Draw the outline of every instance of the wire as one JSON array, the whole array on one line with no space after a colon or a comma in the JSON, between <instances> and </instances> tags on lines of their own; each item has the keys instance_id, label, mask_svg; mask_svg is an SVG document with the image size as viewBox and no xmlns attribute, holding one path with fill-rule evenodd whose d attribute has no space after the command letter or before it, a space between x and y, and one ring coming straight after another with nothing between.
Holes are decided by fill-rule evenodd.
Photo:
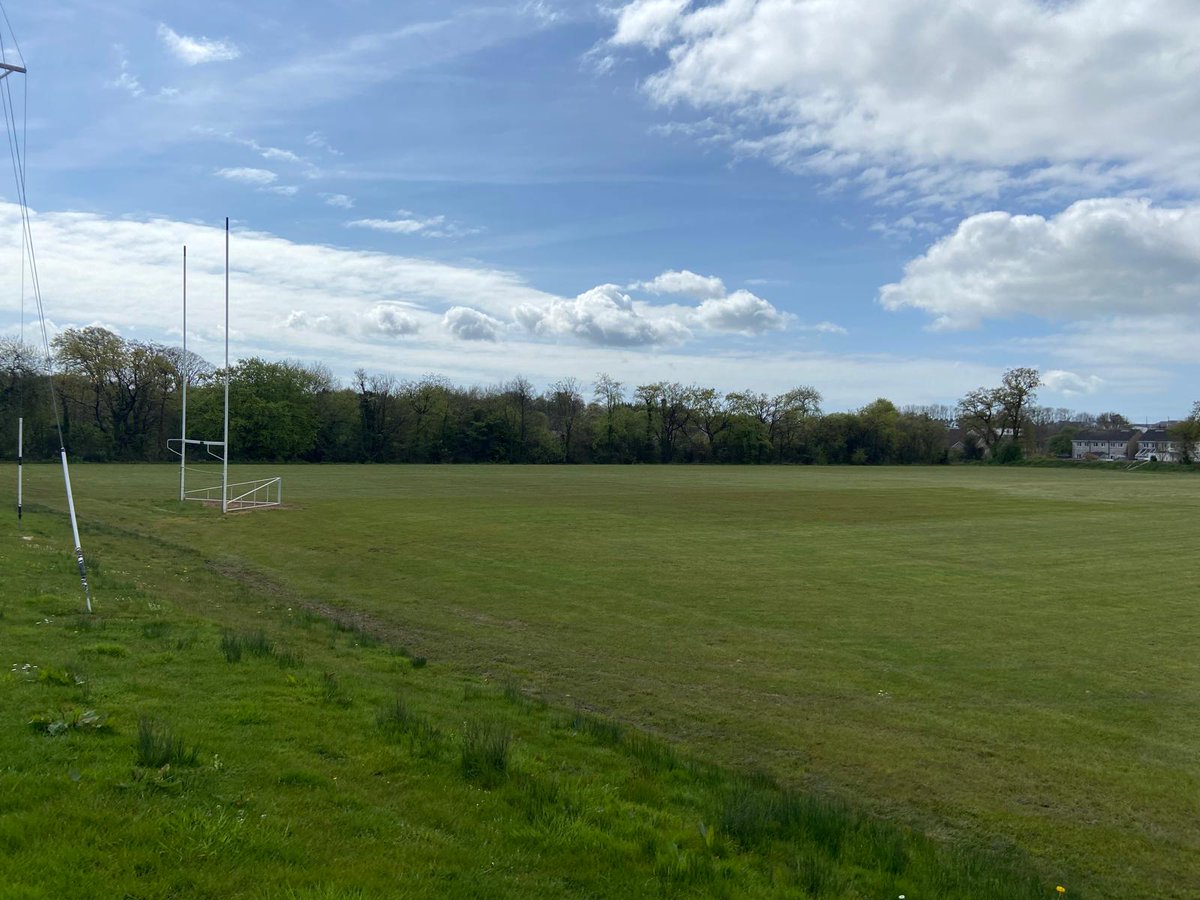
<instances>
[{"instance_id":1,"label":"wire","mask_svg":"<svg viewBox=\"0 0 1200 900\"><path fill-rule=\"evenodd\" d=\"M12 98L10 79L4 78L0 83L0 97L4 110L7 135L22 221L24 249L28 258L30 282L37 310L45 359L47 380L60 448L65 446L62 418L54 383L54 368L43 303L27 198L25 171L25 155L22 150L22 136L27 143L27 134L18 135L15 105ZM4 11L0 3L0 12Z\"/></svg>"}]
</instances>

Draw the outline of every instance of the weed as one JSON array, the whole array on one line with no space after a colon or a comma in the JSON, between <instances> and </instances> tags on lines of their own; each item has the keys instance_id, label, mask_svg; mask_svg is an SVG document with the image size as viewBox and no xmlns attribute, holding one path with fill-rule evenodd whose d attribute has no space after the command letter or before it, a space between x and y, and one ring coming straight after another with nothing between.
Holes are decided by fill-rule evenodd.
<instances>
[{"instance_id":1,"label":"weed","mask_svg":"<svg viewBox=\"0 0 1200 900\"><path fill-rule=\"evenodd\" d=\"M397 696L389 703L377 709L376 714L376 721L378 728L390 737L397 737L409 734L420 720L408 707L403 697Z\"/></svg>"},{"instance_id":2,"label":"weed","mask_svg":"<svg viewBox=\"0 0 1200 900\"><path fill-rule=\"evenodd\" d=\"M660 850L655 865L655 873L661 881L677 886L706 884L712 882L716 875L714 863L711 857L672 844L664 850Z\"/></svg>"},{"instance_id":3,"label":"weed","mask_svg":"<svg viewBox=\"0 0 1200 900\"><path fill-rule=\"evenodd\" d=\"M42 683L61 686L69 686L75 683L74 679L66 669L62 669L51 666L43 666L38 671L38 681Z\"/></svg>"},{"instance_id":4,"label":"weed","mask_svg":"<svg viewBox=\"0 0 1200 900\"><path fill-rule=\"evenodd\" d=\"M841 896L844 892L844 886L837 867L831 858L810 847L799 851L791 861L789 868L795 884L812 897Z\"/></svg>"},{"instance_id":5,"label":"weed","mask_svg":"<svg viewBox=\"0 0 1200 900\"><path fill-rule=\"evenodd\" d=\"M487 720L471 720L464 724L461 747L461 765L464 778L490 786L500 782L507 776L512 735L508 728L498 722Z\"/></svg>"},{"instance_id":6,"label":"weed","mask_svg":"<svg viewBox=\"0 0 1200 900\"><path fill-rule=\"evenodd\" d=\"M94 654L119 658L128 656L129 652L127 648L121 645L113 643L98 643L85 648L84 652L94 653Z\"/></svg>"},{"instance_id":7,"label":"weed","mask_svg":"<svg viewBox=\"0 0 1200 900\"><path fill-rule=\"evenodd\" d=\"M363 647L371 648L379 646L380 640L373 634L366 629L358 625L342 621L335 620L333 624L336 631L352 635L357 645Z\"/></svg>"},{"instance_id":8,"label":"weed","mask_svg":"<svg viewBox=\"0 0 1200 900\"><path fill-rule=\"evenodd\" d=\"M523 774L517 781L517 801L527 821L532 824L547 828L566 824L576 819L580 813L580 808L574 797L560 783L556 778L537 778Z\"/></svg>"},{"instance_id":9,"label":"weed","mask_svg":"<svg viewBox=\"0 0 1200 900\"><path fill-rule=\"evenodd\" d=\"M535 709L546 705L544 700L532 698L525 693L519 681L514 678L506 678L502 686L502 692L505 699L509 702L526 712L531 712Z\"/></svg>"},{"instance_id":10,"label":"weed","mask_svg":"<svg viewBox=\"0 0 1200 900\"><path fill-rule=\"evenodd\" d=\"M335 674L331 672L325 672L322 676L319 695L322 702L344 708L349 707L352 701Z\"/></svg>"},{"instance_id":11,"label":"weed","mask_svg":"<svg viewBox=\"0 0 1200 900\"><path fill-rule=\"evenodd\" d=\"M674 748L662 741L643 732L634 731L625 735L624 749L648 770L654 772L670 771L681 767L682 763Z\"/></svg>"},{"instance_id":12,"label":"weed","mask_svg":"<svg viewBox=\"0 0 1200 900\"><path fill-rule=\"evenodd\" d=\"M145 716L139 718L136 745L136 765L145 768L161 769L169 765L184 766L197 766L199 754L198 747L187 748L183 739L173 733L169 727Z\"/></svg>"},{"instance_id":13,"label":"weed","mask_svg":"<svg viewBox=\"0 0 1200 900\"><path fill-rule=\"evenodd\" d=\"M241 810L235 812L219 806L213 810L191 809L167 819L163 847L171 849L179 862L189 857L202 860L237 858L245 852L245 844L242 832L246 823L246 812Z\"/></svg>"},{"instance_id":14,"label":"weed","mask_svg":"<svg viewBox=\"0 0 1200 900\"><path fill-rule=\"evenodd\" d=\"M106 620L98 616L81 614L70 619L68 626L71 630L79 632L102 630L106 627Z\"/></svg>"},{"instance_id":15,"label":"weed","mask_svg":"<svg viewBox=\"0 0 1200 900\"><path fill-rule=\"evenodd\" d=\"M245 632L241 634L240 639L244 650L252 656L265 657L273 655L274 649L273 643L268 639L262 630L251 632Z\"/></svg>"},{"instance_id":16,"label":"weed","mask_svg":"<svg viewBox=\"0 0 1200 900\"><path fill-rule=\"evenodd\" d=\"M569 723L569 727L577 733L587 734L599 743L610 746L615 746L621 743L625 733L625 729L620 723L610 719L596 716L577 709Z\"/></svg>"},{"instance_id":17,"label":"weed","mask_svg":"<svg viewBox=\"0 0 1200 900\"><path fill-rule=\"evenodd\" d=\"M47 713L34 717L29 724L34 730L51 736L55 736L71 731L90 733L97 733L110 730L106 724L106 716L92 709L68 708L64 707L57 713Z\"/></svg>"},{"instance_id":18,"label":"weed","mask_svg":"<svg viewBox=\"0 0 1200 900\"><path fill-rule=\"evenodd\" d=\"M407 705L402 697L397 696L392 702L376 709L376 725L390 740L399 741L406 738L410 749L414 756L433 759L440 758L444 745L442 732L425 718L413 712Z\"/></svg>"},{"instance_id":19,"label":"weed","mask_svg":"<svg viewBox=\"0 0 1200 900\"><path fill-rule=\"evenodd\" d=\"M233 663L241 660L243 652L243 645L239 636L230 632L223 632L220 641L220 648L227 662Z\"/></svg>"},{"instance_id":20,"label":"weed","mask_svg":"<svg viewBox=\"0 0 1200 900\"><path fill-rule=\"evenodd\" d=\"M189 649L193 646L196 640L196 635L194 632L190 632L177 638L175 642L175 649L181 651Z\"/></svg>"},{"instance_id":21,"label":"weed","mask_svg":"<svg viewBox=\"0 0 1200 900\"><path fill-rule=\"evenodd\" d=\"M409 657L413 669L421 669L427 666L427 659L422 656Z\"/></svg>"},{"instance_id":22,"label":"weed","mask_svg":"<svg viewBox=\"0 0 1200 900\"><path fill-rule=\"evenodd\" d=\"M281 668L301 668L304 664L303 658L298 652L289 650L275 649L274 654L276 660Z\"/></svg>"},{"instance_id":23,"label":"weed","mask_svg":"<svg viewBox=\"0 0 1200 900\"><path fill-rule=\"evenodd\" d=\"M166 637L172 629L170 622L160 621L144 623L141 630L144 637L148 639L160 639Z\"/></svg>"},{"instance_id":24,"label":"weed","mask_svg":"<svg viewBox=\"0 0 1200 900\"><path fill-rule=\"evenodd\" d=\"M298 614L290 617L290 621L297 626L308 629L324 621L321 616L307 609L301 609Z\"/></svg>"}]
</instances>

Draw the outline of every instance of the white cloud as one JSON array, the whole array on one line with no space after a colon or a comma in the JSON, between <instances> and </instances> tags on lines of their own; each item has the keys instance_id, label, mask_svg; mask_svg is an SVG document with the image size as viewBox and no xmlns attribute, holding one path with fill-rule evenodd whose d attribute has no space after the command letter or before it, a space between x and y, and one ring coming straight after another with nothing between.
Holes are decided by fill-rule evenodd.
<instances>
[{"instance_id":1,"label":"white cloud","mask_svg":"<svg viewBox=\"0 0 1200 900\"><path fill-rule=\"evenodd\" d=\"M276 185L263 188L265 191L277 194L283 196L293 196L298 192L299 188L294 185Z\"/></svg>"},{"instance_id":2,"label":"white cloud","mask_svg":"<svg viewBox=\"0 0 1200 900\"><path fill-rule=\"evenodd\" d=\"M801 384L815 384L825 396L827 409L857 408L883 391L898 403L945 402L980 384L996 383L1003 366L924 355L803 352L790 342L764 356L762 346L725 342L713 334L699 350L659 345L651 352L572 339L532 338L506 325L515 309L573 302L539 290L515 273L480 266L454 265L399 255L297 243L268 233L235 230L231 243L232 357L320 360L344 378L359 367L409 378L440 371L459 383L494 383L521 371L541 386L567 375L582 377L604 370L632 384L667 378L730 390L746 387L776 393ZM48 317L61 328L99 322L140 339L178 342L180 245L189 245L189 349L219 363L223 346L224 229L165 219L110 219L90 213L34 211L32 220ZM0 270L19 271L21 252L19 207L0 201ZM0 292L0 329L17 330L18 296ZM461 340L442 320L453 306L468 310L449 317L461 330L505 340L477 340L465 354ZM632 304L643 317L673 316L678 324L691 307ZM1161 397L1161 375L1141 381L1155 390L1145 396ZM1106 393L1115 381L1105 364ZM1062 367L1091 371L1093 363ZM1189 339L1193 351L1200 338L1193 330Z\"/></svg>"},{"instance_id":3,"label":"white cloud","mask_svg":"<svg viewBox=\"0 0 1200 900\"><path fill-rule=\"evenodd\" d=\"M835 323L827 321L823 321L809 327L812 331L828 334L845 335L849 333L846 328Z\"/></svg>"},{"instance_id":4,"label":"white cloud","mask_svg":"<svg viewBox=\"0 0 1200 900\"><path fill-rule=\"evenodd\" d=\"M1176 313L1195 314L1200 308L1200 206L1160 207L1141 200L1099 199L1078 202L1052 218L992 212L969 217L950 235L933 244L925 254L907 263L901 281L882 287L879 301L889 310L913 308L933 315L936 328L953 329L976 327L984 320L1025 315L1064 320L1094 319L1107 315L1149 316Z\"/></svg>"},{"instance_id":5,"label":"white cloud","mask_svg":"<svg viewBox=\"0 0 1200 900\"><path fill-rule=\"evenodd\" d=\"M130 70L129 63L124 53L124 49L119 46L115 48L120 57L119 62L119 72L116 78L108 83L109 87L125 90L133 97L140 97L144 94L144 90L139 80Z\"/></svg>"},{"instance_id":6,"label":"white cloud","mask_svg":"<svg viewBox=\"0 0 1200 900\"><path fill-rule=\"evenodd\" d=\"M291 310L283 320L284 327L297 331L307 331L319 334L356 336L368 339L377 338L395 338L417 334L421 328L421 321L408 304L393 302L381 302L363 311L338 311L331 313L310 313L304 310Z\"/></svg>"},{"instance_id":7,"label":"white cloud","mask_svg":"<svg viewBox=\"0 0 1200 900\"><path fill-rule=\"evenodd\" d=\"M334 156L343 156L342 152L334 148L329 142L323 133L319 131L313 131L308 134L305 139L306 145L323 151Z\"/></svg>"},{"instance_id":8,"label":"white cloud","mask_svg":"<svg viewBox=\"0 0 1200 900\"><path fill-rule=\"evenodd\" d=\"M468 229L449 222L444 215L423 218L407 210L401 210L397 212L403 218L393 219L367 218L355 220L346 223L347 227L363 228L395 234L408 235L420 235L425 237L448 238L465 236L477 233L479 229Z\"/></svg>"},{"instance_id":9,"label":"white cloud","mask_svg":"<svg viewBox=\"0 0 1200 900\"><path fill-rule=\"evenodd\" d=\"M220 168L214 173L220 177L246 184L260 186L269 185L278 179L277 173L266 169L247 167Z\"/></svg>"},{"instance_id":10,"label":"white cloud","mask_svg":"<svg viewBox=\"0 0 1200 900\"><path fill-rule=\"evenodd\" d=\"M346 209L354 208L355 200L347 195L338 193L330 194L326 193L321 195L326 205L337 208Z\"/></svg>"},{"instance_id":11,"label":"white cloud","mask_svg":"<svg viewBox=\"0 0 1200 900\"><path fill-rule=\"evenodd\" d=\"M303 162L302 158L293 152L282 148L270 147L258 148L263 158L268 160L298 163Z\"/></svg>"},{"instance_id":12,"label":"white cloud","mask_svg":"<svg viewBox=\"0 0 1200 900\"><path fill-rule=\"evenodd\" d=\"M505 319L521 303L544 303L553 298L513 273L479 266L455 265L396 255L296 243L265 233L235 230L231 248L234 273L231 285L232 328L243 335L236 355L286 340L286 355L297 355L307 347L313 355L335 362L371 353L371 344L389 345L398 333L412 333L414 322L429 337L423 366L433 368L435 356L452 369L457 357L439 348L435 334L444 309L466 305ZM42 285L52 317L67 323L112 322L123 331L163 335L179 327L178 286L181 244L189 245L189 321L196 352L218 354L222 320L223 265L224 229L164 219L108 219L87 212L34 213L32 226L37 244ZM20 218L18 206L0 201L0 269L20 269ZM0 320L16 317L17 299L0 294ZM382 351L377 365L396 365ZM280 324L290 324L285 338L279 333Z\"/></svg>"},{"instance_id":13,"label":"white cloud","mask_svg":"<svg viewBox=\"0 0 1200 900\"><path fill-rule=\"evenodd\" d=\"M890 204L918 198L939 206L1013 190L1036 196L1059 197L1064 190L1095 195L1130 185L1164 190L1183 185L1192 195L1200 191L1200 56L1200 7L1192 0L1073 0L997 0L947 5L920 0L730 0L694 5L679 0L636 0L621 7L608 46L640 45L665 54L665 66L643 84L651 99L666 106L689 105L732 129L736 152L763 155L786 167L804 167Z\"/></svg>"},{"instance_id":14,"label":"white cloud","mask_svg":"<svg viewBox=\"0 0 1200 900\"><path fill-rule=\"evenodd\" d=\"M642 346L680 343L692 336L687 326L670 315L648 316L616 284L603 284L583 293L572 300L556 299L546 306L524 305L515 309L514 316L526 329L535 334L555 336L570 335L590 343L607 346Z\"/></svg>"},{"instance_id":15,"label":"white cloud","mask_svg":"<svg viewBox=\"0 0 1200 900\"><path fill-rule=\"evenodd\" d=\"M784 329L791 317L775 308L771 303L745 290L739 290L725 297L709 299L701 303L696 313L697 320L710 330L754 335Z\"/></svg>"},{"instance_id":16,"label":"white cloud","mask_svg":"<svg viewBox=\"0 0 1200 900\"><path fill-rule=\"evenodd\" d=\"M368 310L364 318L365 322L370 329L376 333L391 337L396 337L415 334L420 330L420 322L405 306L394 303L379 303Z\"/></svg>"},{"instance_id":17,"label":"white cloud","mask_svg":"<svg viewBox=\"0 0 1200 900\"><path fill-rule=\"evenodd\" d=\"M650 281L632 283L629 288L643 290L656 294L673 294L686 296L698 299L721 298L727 294L723 280L714 276L701 276L688 270L676 271L671 270L664 272Z\"/></svg>"},{"instance_id":18,"label":"white cloud","mask_svg":"<svg viewBox=\"0 0 1200 900\"><path fill-rule=\"evenodd\" d=\"M1094 375L1084 377L1069 371L1054 369L1042 372L1041 376L1044 387L1052 393L1060 393L1068 396L1093 394L1103 386L1104 380Z\"/></svg>"},{"instance_id":19,"label":"white cloud","mask_svg":"<svg viewBox=\"0 0 1200 900\"><path fill-rule=\"evenodd\" d=\"M460 340L494 342L503 330L505 325L493 317L473 308L454 306L443 315L443 325L452 335Z\"/></svg>"},{"instance_id":20,"label":"white cloud","mask_svg":"<svg viewBox=\"0 0 1200 900\"><path fill-rule=\"evenodd\" d=\"M613 44L624 46L638 44L657 48L676 36L682 21L682 13L690 4L690 0L635 0L619 10L615 31L611 40Z\"/></svg>"},{"instance_id":21,"label":"white cloud","mask_svg":"<svg viewBox=\"0 0 1200 900\"><path fill-rule=\"evenodd\" d=\"M238 58L241 54L237 46L226 40L212 40L205 37L192 37L179 34L161 22L158 27L158 36L170 52L177 58L188 65L194 65L212 62L227 61Z\"/></svg>"},{"instance_id":22,"label":"white cloud","mask_svg":"<svg viewBox=\"0 0 1200 900\"><path fill-rule=\"evenodd\" d=\"M571 299L557 299L547 304L526 304L514 310L513 316L528 332L545 336L572 336L591 344L616 347L653 346L679 344L701 336L735 333L753 336L784 329L795 320L794 316L780 311L768 301L745 290L728 293L722 280L714 276L702 276L692 272L668 270L652 280L635 282L625 289L613 284L602 284ZM633 298L623 290L641 290L655 294L675 294L703 300L698 306L647 303ZM819 327L807 330L827 330Z\"/></svg>"},{"instance_id":23,"label":"white cloud","mask_svg":"<svg viewBox=\"0 0 1200 900\"><path fill-rule=\"evenodd\" d=\"M347 223L347 227L365 228L397 234L414 234L419 233L442 221L441 216L428 220L412 219L397 219L393 220L373 218L354 220Z\"/></svg>"}]
</instances>

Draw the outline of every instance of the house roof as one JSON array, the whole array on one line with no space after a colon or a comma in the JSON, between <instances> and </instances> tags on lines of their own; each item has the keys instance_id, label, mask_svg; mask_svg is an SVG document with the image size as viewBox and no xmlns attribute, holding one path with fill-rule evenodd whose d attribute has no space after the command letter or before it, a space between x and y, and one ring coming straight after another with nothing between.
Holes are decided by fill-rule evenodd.
<instances>
[{"instance_id":1,"label":"house roof","mask_svg":"<svg viewBox=\"0 0 1200 900\"><path fill-rule=\"evenodd\" d=\"M1133 430L1090 430L1079 432L1071 439L1075 442L1093 442L1102 441L1127 443L1140 433Z\"/></svg>"},{"instance_id":2,"label":"house roof","mask_svg":"<svg viewBox=\"0 0 1200 900\"><path fill-rule=\"evenodd\" d=\"M1162 429L1152 428L1141 435L1140 440L1144 442L1169 442L1173 440L1171 436L1167 431Z\"/></svg>"}]
</instances>

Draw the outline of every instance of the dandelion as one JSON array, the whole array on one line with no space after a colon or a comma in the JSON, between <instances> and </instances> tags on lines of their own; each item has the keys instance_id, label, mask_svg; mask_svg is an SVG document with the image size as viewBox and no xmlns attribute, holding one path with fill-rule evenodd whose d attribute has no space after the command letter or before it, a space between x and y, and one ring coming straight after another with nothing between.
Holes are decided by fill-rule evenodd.
<instances>
[{"instance_id":1,"label":"dandelion","mask_svg":"<svg viewBox=\"0 0 1200 900\"><path fill-rule=\"evenodd\" d=\"M1056 892L1061 895L1066 894L1066 888L1061 885L1056 885Z\"/></svg>"}]
</instances>

